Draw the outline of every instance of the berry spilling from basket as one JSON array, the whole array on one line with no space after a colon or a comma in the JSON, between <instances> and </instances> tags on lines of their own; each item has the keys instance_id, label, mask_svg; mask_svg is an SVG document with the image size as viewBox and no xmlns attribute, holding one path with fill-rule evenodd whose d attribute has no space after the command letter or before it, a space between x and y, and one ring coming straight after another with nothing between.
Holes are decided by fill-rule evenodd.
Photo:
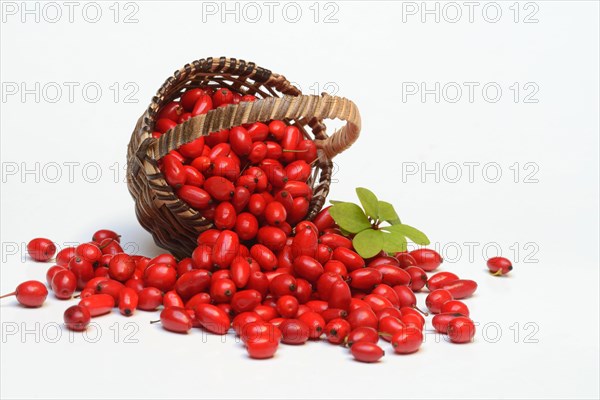
<instances>
[{"instance_id":1,"label":"berry spilling from basket","mask_svg":"<svg viewBox=\"0 0 600 400\"><path fill-rule=\"evenodd\" d=\"M159 165L167 183L175 190L178 197L215 224L218 229L233 229L241 236L251 239L257 234L258 225L283 227L289 234L290 226L299 222L307 215L313 192L307 182L311 176L311 164L317 159L317 147L313 141L304 137L299 128L278 119L238 126L203 136L172 151L160 160ZM168 103L158 111L153 137L157 138L180 123L218 107L256 100L255 96L235 93L228 89L195 88L185 91L179 100Z\"/></svg>"},{"instance_id":2,"label":"berry spilling from basket","mask_svg":"<svg viewBox=\"0 0 600 400\"><path fill-rule=\"evenodd\" d=\"M423 234L401 223L395 212L391 213L391 225L385 226L370 217L374 212L369 199L377 200L371 192L362 189L358 192L365 209L364 216L372 222L368 227L356 223L363 215L339 213L349 207L339 202L323 210L311 221L301 221L291 230L286 230L274 211L261 226L250 224L240 215L234 220L238 230L211 228L198 236L196 249L190 257L178 260L170 254L161 254L153 258L125 253L120 244L120 235L107 229L94 233L92 241L60 250L46 274L47 283L58 300L69 300L78 291L79 304L65 310L64 319L66 328L77 331L85 330L93 318L118 310L121 315L129 317L139 311L160 311L158 322L165 330L186 334L196 327L217 335L227 335L231 329L240 337L250 357L258 359L271 358L281 344L300 345L310 341L322 340L349 348L355 360L375 363L385 355L381 343L389 342L395 354L415 353L422 345L427 323L454 343L471 342L476 331L469 308L462 300L471 296L477 289L477 283L445 270L429 276L444 261L435 250L426 247L408 252L399 232L416 241L426 240ZM11 294L25 307L40 307L46 298L47 290L42 282L26 281ZM415 292L428 291L425 303L433 318L426 323L428 315L418 308ZM383 236L383 250L377 240L360 240L360 232L384 231L366 236ZM31 245L30 256L37 261L39 252ZM385 205L374 211L380 216Z\"/></svg>"}]
</instances>

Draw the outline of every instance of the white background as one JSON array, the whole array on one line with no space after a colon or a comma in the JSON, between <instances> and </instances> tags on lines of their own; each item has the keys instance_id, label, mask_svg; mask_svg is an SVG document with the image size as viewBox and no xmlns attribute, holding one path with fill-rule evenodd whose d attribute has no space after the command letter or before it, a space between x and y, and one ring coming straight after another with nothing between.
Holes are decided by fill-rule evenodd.
<instances>
[{"instance_id":1,"label":"white background","mask_svg":"<svg viewBox=\"0 0 600 400\"><path fill-rule=\"evenodd\" d=\"M442 267L478 281L481 287L468 304L479 327L474 344L452 345L430 334L419 353L397 357L385 343L388 355L376 366L353 362L345 349L316 342L299 347L281 346L274 360L258 362L248 359L242 346L231 337L206 336L197 330L186 336L170 334L147 322L157 315L141 312L127 320L115 314L97 319L87 338L56 329L68 304L52 298L38 311L19 308L13 298L1 301L1 398L217 398L365 398L440 398L556 397L599 398L598 240L598 20L598 2L537 1L517 4L517 22L513 2L498 2L502 18L492 24L495 8L479 2L470 23L466 5L458 2L463 18L452 24L456 9L439 2L440 21L433 15L409 14L415 3L356 1L320 5L316 23L313 2L298 3L303 15L296 24L293 9L284 18L282 2L269 22L268 9L261 1L262 19L255 23L230 15L207 15L199 2L136 2L134 6L119 5L118 23L110 3L101 3L102 18L95 24L93 8L83 15L81 2L69 23L68 8L61 1L62 19L52 24L56 12L37 2L40 17L24 15L19 1L16 16L3 7L1 35L1 148L2 170L1 219L2 262L0 288L4 294L26 279L43 279L48 265L34 263L23 255L24 244L33 237L45 236L60 244L86 241L98 227L118 230L132 249L151 256L160 252L136 220L124 179L125 152L131 131L156 89L175 69L196 58L225 55L250 60L287 76L308 92L332 89L358 103L363 119L363 131L356 145L339 157L330 198L354 200L354 186L366 186L395 205L404 221L423 229L448 261ZM485 272L485 248L491 257L499 250L516 262L511 277L496 279ZM428 88L462 86L462 97L454 103L455 92L442 93L438 103L433 96L407 95L406 90L424 82ZM497 103L483 96L481 88L489 83L503 90ZM95 104L93 87L85 98L81 87L90 83L103 89ZM34 91L38 81L41 90L21 98L21 84ZM464 82L477 82L472 103ZM439 162L440 176L419 174L425 168L434 169ZM123 18L133 10L138 23L123 23ZM71 102L66 82L78 83ZM130 97L138 103L123 101L130 89L140 89ZM470 180L466 163L478 163ZM64 90L54 103L56 84ZM333 10L335 23L323 22ZM523 97L537 88L536 92L527 103ZM66 163L74 162L72 180ZM246 8L246 19L254 17L253 10ZM515 103L515 81L521 94ZM458 164L462 177L455 183Z\"/></svg>"}]
</instances>

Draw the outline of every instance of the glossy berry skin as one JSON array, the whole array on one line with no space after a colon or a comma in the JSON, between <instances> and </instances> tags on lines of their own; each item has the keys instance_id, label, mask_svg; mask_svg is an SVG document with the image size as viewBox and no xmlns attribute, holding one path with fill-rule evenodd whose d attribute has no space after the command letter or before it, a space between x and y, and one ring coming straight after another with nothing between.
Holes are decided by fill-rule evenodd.
<instances>
[{"instance_id":1,"label":"glossy berry skin","mask_svg":"<svg viewBox=\"0 0 600 400\"><path fill-rule=\"evenodd\" d=\"M437 289L432 292L427 296L426 301L426 306L432 313L437 314L441 312L441 309L444 303L454 299L451 293L444 289Z\"/></svg>"},{"instance_id":2,"label":"glossy berry skin","mask_svg":"<svg viewBox=\"0 0 600 400\"><path fill-rule=\"evenodd\" d=\"M298 313L299 303L296 297L289 295L285 295L280 297L277 301L276 308L281 317L286 318L293 318Z\"/></svg>"},{"instance_id":3,"label":"glossy berry skin","mask_svg":"<svg viewBox=\"0 0 600 400\"><path fill-rule=\"evenodd\" d=\"M310 331L310 336L309 334L310 339L316 339L320 338L324 330L326 325L325 321L321 315L313 311L307 311L300 315L298 319L304 322L308 326Z\"/></svg>"},{"instance_id":4,"label":"glossy berry skin","mask_svg":"<svg viewBox=\"0 0 600 400\"><path fill-rule=\"evenodd\" d=\"M135 262L133 258L127 254L123 253L120 253L113 256L109 263L109 275L111 278L120 282L124 282L131 278L136 268Z\"/></svg>"},{"instance_id":5,"label":"glossy berry skin","mask_svg":"<svg viewBox=\"0 0 600 400\"><path fill-rule=\"evenodd\" d=\"M27 248L29 254L31 258L37 261L44 262L50 260L54 255L56 251L56 247L53 242L48 239L44 238L35 238L28 243Z\"/></svg>"},{"instance_id":6,"label":"glossy berry skin","mask_svg":"<svg viewBox=\"0 0 600 400\"><path fill-rule=\"evenodd\" d=\"M366 341L359 342L355 342L350 349L351 353L356 360L361 362L372 363L379 361L385 354L383 350L377 345L373 343Z\"/></svg>"},{"instance_id":7,"label":"glossy berry skin","mask_svg":"<svg viewBox=\"0 0 600 400\"><path fill-rule=\"evenodd\" d=\"M397 331L392 338L391 342L395 352L399 354L408 354L416 352L420 347L423 341L423 335L421 331L412 327L406 327Z\"/></svg>"},{"instance_id":8,"label":"glossy berry skin","mask_svg":"<svg viewBox=\"0 0 600 400\"><path fill-rule=\"evenodd\" d=\"M249 356L254 359L265 359L272 358L275 354L278 348L279 344L278 340L263 339L259 340L255 340L247 343L246 348Z\"/></svg>"},{"instance_id":9,"label":"glossy berry skin","mask_svg":"<svg viewBox=\"0 0 600 400\"><path fill-rule=\"evenodd\" d=\"M71 298L77 287L77 279L75 275L69 270L65 269L64 271L60 271L55 274L52 280L51 286L52 290L57 298L63 300Z\"/></svg>"},{"instance_id":10,"label":"glossy berry skin","mask_svg":"<svg viewBox=\"0 0 600 400\"><path fill-rule=\"evenodd\" d=\"M395 257L398 261L398 266L403 269L405 269L411 266L417 266L417 262L414 257L407 252L401 252L395 254Z\"/></svg>"},{"instance_id":11,"label":"glossy berry skin","mask_svg":"<svg viewBox=\"0 0 600 400\"><path fill-rule=\"evenodd\" d=\"M87 308L79 305L75 305L68 308L65 311L63 316L65 325L67 328L73 331L82 331L86 330L91 320L91 314Z\"/></svg>"},{"instance_id":12,"label":"glossy berry skin","mask_svg":"<svg viewBox=\"0 0 600 400\"><path fill-rule=\"evenodd\" d=\"M405 327L404 323L399 319L393 316L386 316L379 320L378 330L385 341L390 341L396 333Z\"/></svg>"},{"instance_id":13,"label":"glossy berry skin","mask_svg":"<svg viewBox=\"0 0 600 400\"><path fill-rule=\"evenodd\" d=\"M219 235L213 247L212 258L214 264L217 268L222 269L228 268L235 257L236 257L239 250L239 237L235 232L228 230L224 230Z\"/></svg>"},{"instance_id":14,"label":"glossy berry skin","mask_svg":"<svg viewBox=\"0 0 600 400\"><path fill-rule=\"evenodd\" d=\"M231 322L228 315L219 307L209 304L199 304L194 309L196 319L199 325L200 325L209 332L221 335L226 334L229 329Z\"/></svg>"},{"instance_id":15,"label":"glossy berry skin","mask_svg":"<svg viewBox=\"0 0 600 400\"><path fill-rule=\"evenodd\" d=\"M18 285L14 292L1 296L0 298L2 298L15 295L18 302L25 307L36 308L42 305L47 297L48 291L46 287L42 282L33 280L29 281L26 281Z\"/></svg>"},{"instance_id":16,"label":"glossy berry skin","mask_svg":"<svg viewBox=\"0 0 600 400\"><path fill-rule=\"evenodd\" d=\"M99 243L103 240L108 238L113 239L118 242L120 242L120 235L119 235L115 232L111 230L106 229L102 229L97 231L93 234L92 239L94 242Z\"/></svg>"},{"instance_id":17,"label":"glossy berry skin","mask_svg":"<svg viewBox=\"0 0 600 400\"><path fill-rule=\"evenodd\" d=\"M103 255L101 249L96 244L92 243L84 243L76 247L76 255L86 260L92 264L94 268L98 267L102 256Z\"/></svg>"},{"instance_id":18,"label":"glossy berry skin","mask_svg":"<svg viewBox=\"0 0 600 400\"><path fill-rule=\"evenodd\" d=\"M80 301L79 305L87 308L93 318L94 317L105 314L109 313L115 305L115 302L113 297L107 294L96 294L85 298Z\"/></svg>"},{"instance_id":19,"label":"glossy berry skin","mask_svg":"<svg viewBox=\"0 0 600 400\"><path fill-rule=\"evenodd\" d=\"M285 319L279 327L282 333L282 342L288 344L292 344L297 345L306 343L310 336L310 329L308 325L301 320L297 319Z\"/></svg>"},{"instance_id":20,"label":"glossy berry skin","mask_svg":"<svg viewBox=\"0 0 600 400\"><path fill-rule=\"evenodd\" d=\"M168 307L163 309L160 315L160 321L162 326L167 330L177 333L187 333L192 327L192 321L189 315L184 308L178 307Z\"/></svg>"},{"instance_id":21,"label":"glossy berry skin","mask_svg":"<svg viewBox=\"0 0 600 400\"><path fill-rule=\"evenodd\" d=\"M177 272L175 268L163 263L159 263L149 266L144 273L144 282L146 287L154 287L159 289L164 292L172 290L175 285L177 278Z\"/></svg>"},{"instance_id":22,"label":"glossy berry skin","mask_svg":"<svg viewBox=\"0 0 600 400\"><path fill-rule=\"evenodd\" d=\"M147 287L138 292L138 309L146 311L153 311L163 304L163 296L162 291L154 287Z\"/></svg>"},{"instance_id":23,"label":"glossy berry skin","mask_svg":"<svg viewBox=\"0 0 600 400\"><path fill-rule=\"evenodd\" d=\"M432 291L443 288L443 286L447 285L459 279L459 277L453 273L445 271L434 274L428 280L426 285L429 290Z\"/></svg>"},{"instance_id":24,"label":"glossy berry skin","mask_svg":"<svg viewBox=\"0 0 600 400\"><path fill-rule=\"evenodd\" d=\"M352 330L350 325L347 321L340 318L335 318L328 322L325 328L325 333L329 342L333 344L339 344L343 343L348 335Z\"/></svg>"},{"instance_id":25,"label":"glossy berry skin","mask_svg":"<svg viewBox=\"0 0 600 400\"><path fill-rule=\"evenodd\" d=\"M74 274L77 280L77 290L82 290L89 281L96 276L94 270L92 263L78 255L70 260L68 267L70 271Z\"/></svg>"},{"instance_id":26,"label":"glossy berry skin","mask_svg":"<svg viewBox=\"0 0 600 400\"><path fill-rule=\"evenodd\" d=\"M473 338L475 334L475 326L472 320L467 317L456 317L449 322L448 327L448 336L453 343L466 343L470 342Z\"/></svg>"},{"instance_id":27,"label":"glossy berry skin","mask_svg":"<svg viewBox=\"0 0 600 400\"><path fill-rule=\"evenodd\" d=\"M441 333L446 334L448 330L449 324L455 318L463 316L462 314L454 313L442 313L435 315L432 319L432 324L435 330Z\"/></svg>"},{"instance_id":28,"label":"glossy berry skin","mask_svg":"<svg viewBox=\"0 0 600 400\"><path fill-rule=\"evenodd\" d=\"M450 292L455 299L463 299L472 296L475 291L476 291L478 286L476 282L472 280L457 280L447 285L444 285L442 288Z\"/></svg>"},{"instance_id":29,"label":"glossy berry skin","mask_svg":"<svg viewBox=\"0 0 600 400\"><path fill-rule=\"evenodd\" d=\"M47 270L46 277L46 281L48 286L51 287L51 283L54 276L57 272L67 269L65 267L58 265L56 265L51 267Z\"/></svg>"},{"instance_id":30,"label":"glossy berry skin","mask_svg":"<svg viewBox=\"0 0 600 400\"><path fill-rule=\"evenodd\" d=\"M414 266L410 266L404 270L411 276L410 287L414 292L420 291L426 285L428 278L424 270L418 267Z\"/></svg>"},{"instance_id":31,"label":"glossy berry skin","mask_svg":"<svg viewBox=\"0 0 600 400\"><path fill-rule=\"evenodd\" d=\"M417 264L415 265L427 272L433 271L439 267L443 261L442 257L435 250L429 249L419 249L412 251L409 253L415 260Z\"/></svg>"},{"instance_id":32,"label":"glossy berry skin","mask_svg":"<svg viewBox=\"0 0 600 400\"><path fill-rule=\"evenodd\" d=\"M75 256L76 248L74 247L66 247L58 252L56 256L56 264L60 266L67 267L70 260Z\"/></svg>"},{"instance_id":33,"label":"glossy berry skin","mask_svg":"<svg viewBox=\"0 0 600 400\"><path fill-rule=\"evenodd\" d=\"M500 276L508 274L513 268L511 261L506 258L502 257L492 257L487 262L487 266L489 270L492 274L496 276Z\"/></svg>"},{"instance_id":34,"label":"glossy berry skin","mask_svg":"<svg viewBox=\"0 0 600 400\"><path fill-rule=\"evenodd\" d=\"M369 327L377 329L378 325L378 319L376 315L371 308L367 307L363 307L350 311L347 318L352 330L356 329L360 327Z\"/></svg>"},{"instance_id":35,"label":"glossy berry skin","mask_svg":"<svg viewBox=\"0 0 600 400\"><path fill-rule=\"evenodd\" d=\"M394 290L398 296L399 302L399 307L416 307L416 301L417 303L416 297L410 287L401 285L398 285L393 287Z\"/></svg>"},{"instance_id":36,"label":"glossy berry skin","mask_svg":"<svg viewBox=\"0 0 600 400\"><path fill-rule=\"evenodd\" d=\"M467 317L469 317L470 312L466 304L458 300L451 300L444 303L441 308L441 313L457 313Z\"/></svg>"},{"instance_id":37,"label":"glossy berry skin","mask_svg":"<svg viewBox=\"0 0 600 400\"><path fill-rule=\"evenodd\" d=\"M347 337L346 343L348 347L352 347L354 343L360 342L364 342L377 343L379 339L379 335L378 330L370 327L360 327L351 331Z\"/></svg>"},{"instance_id":38,"label":"glossy berry skin","mask_svg":"<svg viewBox=\"0 0 600 400\"><path fill-rule=\"evenodd\" d=\"M175 284L175 290L182 299L187 300L199 293L205 291L210 287L212 274L208 270L202 269L197 269L180 275Z\"/></svg>"},{"instance_id":39,"label":"glossy berry skin","mask_svg":"<svg viewBox=\"0 0 600 400\"><path fill-rule=\"evenodd\" d=\"M118 304L119 310L122 315L129 316L133 315L134 312L137 307L139 299L138 293L133 289L125 287L119 292L119 300Z\"/></svg>"}]
</instances>

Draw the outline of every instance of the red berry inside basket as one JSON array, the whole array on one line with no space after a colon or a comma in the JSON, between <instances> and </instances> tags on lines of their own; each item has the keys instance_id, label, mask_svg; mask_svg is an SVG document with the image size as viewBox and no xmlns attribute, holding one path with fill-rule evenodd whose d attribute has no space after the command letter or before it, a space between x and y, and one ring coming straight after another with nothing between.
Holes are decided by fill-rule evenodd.
<instances>
[{"instance_id":1,"label":"red berry inside basket","mask_svg":"<svg viewBox=\"0 0 600 400\"><path fill-rule=\"evenodd\" d=\"M312 195L312 188L306 184L312 174L311 163L317 158L317 148L312 140L304 138L300 129L278 119L233 127L203 136L183 145L161 159L159 165L167 184L171 186L179 198L206 218L210 219L218 229L236 229L240 216L249 213L258 218L258 227L268 225L279 227L287 223L293 225L301 221L307 215ZM252 95L240 95L227 88L220 88L214 91L208 88L192 88L184 92L179 100L168 103L158 111L154 134L157 138L180 123L219 107L256 100ZM253 239L256 233L246 225L254 223L245 215L239 227L243 240Z\"/></svg>"}]
</instances>

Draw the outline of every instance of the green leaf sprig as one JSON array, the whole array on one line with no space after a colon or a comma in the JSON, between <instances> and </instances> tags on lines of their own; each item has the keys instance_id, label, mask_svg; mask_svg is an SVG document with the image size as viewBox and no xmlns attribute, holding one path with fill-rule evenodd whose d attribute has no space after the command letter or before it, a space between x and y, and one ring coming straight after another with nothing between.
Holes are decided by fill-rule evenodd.
<instances>
[{"instance_id":1,"label":"green leaf sprig","mask_svg":"<svg viewBox=\"0 0 600 400\"><path fill-rule=\"evenodd\" d=\"M354 247L358 254L365 258L373 257L382 250L388 253L407 251L407 238L418 245L427 245L431 242L424 233L409 225L403 224L391 203L379 200L374 193L367 189L359 187L355 190L362 206L349 202L331 201L332 205L329 212L344 234L348 236L354 235L352 241ZM381 225L385 222L390 225Z\"/></svg>"}]
</instances>

